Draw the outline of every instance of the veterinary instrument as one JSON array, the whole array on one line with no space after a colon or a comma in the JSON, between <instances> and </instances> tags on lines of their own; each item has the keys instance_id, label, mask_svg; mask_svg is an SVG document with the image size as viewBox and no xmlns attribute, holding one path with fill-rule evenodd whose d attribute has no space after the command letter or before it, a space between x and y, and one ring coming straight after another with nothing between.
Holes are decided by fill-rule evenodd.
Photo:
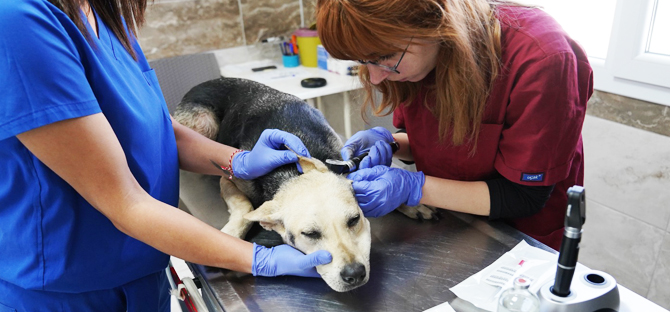
<instances>
[{"instance_id":1,"label":"veterinary instrument","mask_svg":"<svg viewBox=\"0 0 670 312\"><path fill-rule=\"evenodd\" d=\"M579 186L573 186L567 190L568 200L568 206L565 221L564 237L562 241L554 285L551 291L556 295L562 297L568 296L570 292L570 286L574 273L577 261L582 232L582 226L585 221L585 197L584 188Z\"/></svg>"},{"instance_id":2,"label":"veterinary instrument","mask_svg":"<svg viewBox=\"0 0 670 312\"><path fill-rule=\"evenodd\" d=\"M358 156L353 157L348 160L344 160L326 159L326 163L329 169L333 172L337 174L341 174L348 173L355 171L359 169L358 167L363 158L367 156L369 152L366 152ZM393 154L399 149L399 143L394 141L390 143Z\"/></svg>"},{"instance_id":3,"label":"veterinary instrument","mask_svg":"<svg viewBox=\"0 0 670 312\"><path fill-rule=\"evenodd\" d=\"M585 189L580 186L572 186L567 191L568 200L563 240L559 252L558 262L555 280L545 283L538 292L540 300L540 311L547 312L580 312L603 311L618 311L620 307L620 296L616 280L610 275L602 271L590 270L576 274L577 278L573 280L575 272L582 233L582 227L585 222Z\"/></svg>"}]
</instances>

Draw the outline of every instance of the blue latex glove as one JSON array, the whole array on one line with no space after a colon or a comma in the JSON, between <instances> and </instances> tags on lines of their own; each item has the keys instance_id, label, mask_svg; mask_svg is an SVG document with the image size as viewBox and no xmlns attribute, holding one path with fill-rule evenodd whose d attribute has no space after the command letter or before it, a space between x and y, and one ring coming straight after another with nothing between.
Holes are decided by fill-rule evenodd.
<instances>
[{"instance_id":1,"label":"blue latex glove","mask_svg":"<svg viewBox=\"0 0 670 312\"><path fill-rule=\"evenodd\" d=\"M291 275L307 277L320 277L314 266L330 263L332 260L332 256L329 252L322 250L306 255L290 246L286 244L268 248L254 243L254 248L252 264L252 274L255 276L263 276L272 277L282 275Z\"/></svg>"},{"instance_id":2,"label":"blue latex glove","mask_svg":"<svg viewBox=\"0 0 670 312\"><path fill-rule=\"evenodd\" d=\"M380 166L376 166L372 168L359 170L348 175L348 178L354 181L352 184L356 198L363 212L366 217L379 217L387 214L395 209L402 204L413 206L418 205L422 196L422 188L425 182L425 177L423 172L411 172L403 169Z\"/></svg>"},{"instance_id":3,"label":"blue latex glove","mask_svg":"<svg viewBox=\"0 0 670 312\"><path fill-rule=\"evenodd\" d=\"M283 149L285 145L302 156L306 157L310 157L309 153L307 149L299 138L293 134L275 129L268 129L263 131L259 139L251 151L245 151L237 153L232 160L232 168L235 177L247 180L256 178L266 174L278 167L286 164L298 162L298 158L294 152ZM302 170L298 164L298 169L301 173Z\"/></svg>"},{"instance_id":4,"label":"blue latex glove","mask_svg":"<svg viewBox=\"0 0 670 312\"><path fill-rule=\"evenodd\" d=\"M368 156L363 159L359 165L359 169L369 168L380 165L390 166L393 155L390 144L394 141L392 134L386 129L382 127L375 127L369 130L359 131L347 140L344 146L341 150L341 155L343 160L347 160L354 156L358 156L366 152L369 152ZM378 141L382 141L381 143L377 144Z\"/></svg>"}]
</instances>

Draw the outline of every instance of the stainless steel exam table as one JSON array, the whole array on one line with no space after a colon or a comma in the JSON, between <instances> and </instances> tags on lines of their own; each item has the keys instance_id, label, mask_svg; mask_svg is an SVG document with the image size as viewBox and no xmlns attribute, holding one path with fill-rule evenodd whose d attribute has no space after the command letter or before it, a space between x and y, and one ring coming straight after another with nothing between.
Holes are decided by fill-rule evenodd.
<instances>
[{"instance_id":1,"label":"stainless steel exam table","mask_svg":"<svg viewBox=\"0 0 670 312\"><path fill-rule=\"evenodd\" d=\"M367 284L350 292L338 293L329 288L323 280L314 278L288 277L264 278L188 263L196 278L200 280L202 293L210 311L422 311L447 301L458 311L480 311L471 304L456 297L449 289L489 265L525 238L530 245L551 251L548 247L501 222L488 222L483 218L444 211L439 221L417 221L395 212L380 218L371 218L372 244L370 259L370 278ZM181 176L181 199L192 214L218 228L222 227L228 219L225 205L219 196L217 179L183 172Z\"/></svg>"}]
</instances>

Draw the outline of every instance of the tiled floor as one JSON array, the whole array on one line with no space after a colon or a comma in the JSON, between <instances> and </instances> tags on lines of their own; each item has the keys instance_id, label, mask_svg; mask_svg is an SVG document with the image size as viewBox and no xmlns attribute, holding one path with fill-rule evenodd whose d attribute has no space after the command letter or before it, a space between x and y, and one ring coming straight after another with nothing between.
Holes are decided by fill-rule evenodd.
<instances>
[{"instance_id":1,"label":"tiled floor","mask_svg":"<svg viewBox=\"0 0 670 312\"><path fill-rule=\"evenodd\" d=\"M579 260L590 268L606 271L615 277L620 284L670 310L670 288L666 287L670 277L670 177L670 137L660 135L587 115L583 131L585 150L585 185L587 201L587 214Z\"/></svg>"}]
</instances>

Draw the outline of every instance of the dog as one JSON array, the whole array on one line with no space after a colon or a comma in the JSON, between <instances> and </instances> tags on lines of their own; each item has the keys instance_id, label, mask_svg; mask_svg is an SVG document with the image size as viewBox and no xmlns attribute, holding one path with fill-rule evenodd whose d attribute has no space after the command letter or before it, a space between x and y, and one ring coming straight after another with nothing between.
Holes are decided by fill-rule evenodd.
<instances>
[{"instance_id":1,"label":"dog","mask_svg":"<svg viewBox=\"0 0 670 312\"><path fill-rule=\"evenodd\" d=\"M277 129L292 133L300 138L313 158L298 157L303 171L301 175L294 164L284 165L265 175L252 180L222 177L220 181L221 195L229 210L230 218L221 231L239 238L245 238L253 222L259 222L264 229L274 231L280 235L283 242L305 253L326 250L332 254L332 263L317 266L316 270L332 289L339 292L349 291L365 284L369 278L370 267L369 263L371 240L370 225L357 203L350 181L344 176L333 173L324 165L325 159L340 159L341 140L319 111L298 98L253 81L235 78L219 78L202 83L192 88L177 106L174 113L175 120L213 140L245 150L251 150L265 129Z\"/></svg>"}]
</instances>

